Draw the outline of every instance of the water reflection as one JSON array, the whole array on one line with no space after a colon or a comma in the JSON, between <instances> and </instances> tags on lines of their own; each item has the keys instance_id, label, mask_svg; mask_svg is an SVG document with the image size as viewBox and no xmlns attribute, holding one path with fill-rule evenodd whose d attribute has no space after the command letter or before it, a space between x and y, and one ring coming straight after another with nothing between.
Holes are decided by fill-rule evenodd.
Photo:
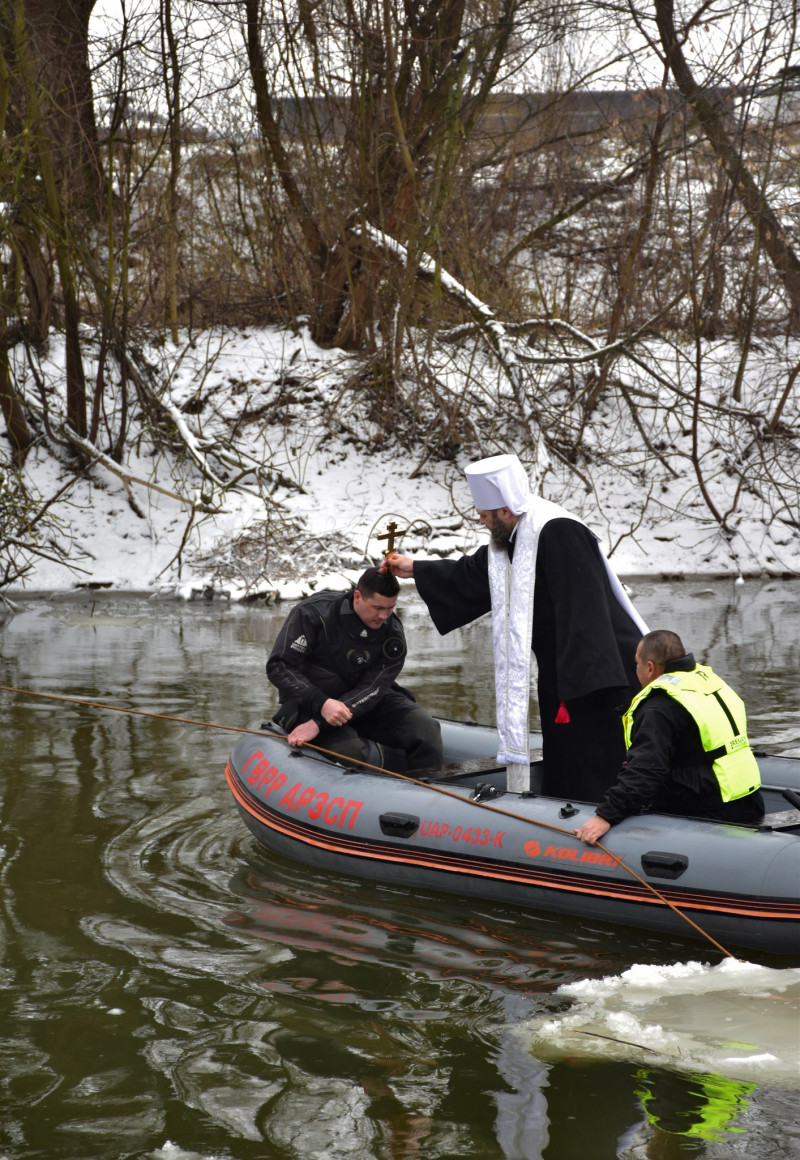
<instances>
[{"instance_id":1,"label":"water reflection","mask_svg":"<svg viewBox=\"0 0 800 1160\"><path fill-rule=\"evenodd\" d=\"M277 1157L584 1158L589 1140L593 1157L642 1156L670 1131L649 1121L644 1091L657 1087L680 1119L683 1095L667 1085L668 1072L633 1062L542 1061L512 1034L525 1019L561 1011L560 983L617 974L633 962L669 962L698 956L697 945L435 894L419 895L325 874L260 853L237 816L221 774L232 736L168 722L40 702L4 693L0 771L0 1157L56 1160L156 1156L160 1159ZM282 612L89 598L27 603L1 626L0 683L234 725L256 725L272 706L262 667ZM792 675L800 630L796 585L675 586L637 585L636 602L650 624L677 627L689 645L747 693L753 732L760 743L800 752L800 689ZM403 600L411 651L405 679L440 714L490 721L494 712L487 622L440 639L412 598ZM751 1155L791 1157L798 1137L789 1096L759 1085L738 1121ZM703 1140L707 1156L730 1155L730 1144Z\"/></svg>"},{"instance_id":2,"label":"water reflection","mask_svg":"<svg viewBox=\"0 0 800 1160\"><path fill-rule=\"evenodd\" d=\"M546 914L529 915L516 909L473 899L466 905L437 894L418 892L412 899L407 892L379 884L365 888L361 880L335 879L307 868L299 882L295 867L276 857L264 865L262 855L254 848L247 853L248 865L234 876L229 887L243 902L225 918L229 925L252 936L312 950L325 950L340 963L362 971L365 965L399 969L395 984L405 987L411 972L422 973L430 980L486 984L495 989L546 995L563 983L579 978L606 975L630 962L631 938L637 949L635 953L647 962L658 958L663 951L663 941L626 931L624 950L619 954L609 944L608 931L585 924L577 933L569 920ZM419 1019L431 1013L409 1007L404 1013ZM302 998L309 994L305 981L300 988ZM295 988L283 982L280 989L290 992Z\"/></svg>"}]
</instances>

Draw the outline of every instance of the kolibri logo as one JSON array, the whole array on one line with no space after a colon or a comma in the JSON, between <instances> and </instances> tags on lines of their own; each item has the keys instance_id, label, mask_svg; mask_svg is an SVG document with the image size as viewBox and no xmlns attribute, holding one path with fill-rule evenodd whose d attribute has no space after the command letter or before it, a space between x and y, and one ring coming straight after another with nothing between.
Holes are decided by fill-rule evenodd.
<instances>
[{"instance_id":1,"label":"kolibri logo","mask_svg":"<svg viewBox=\"0 0 800 1160\"><path fill-rule=\"evenodd\" d=\"M582 845L576 846L559 846L547 845L543 851L539 842L534 840L525 844L524 851L527 856L533 858L539 857L552 858L562 861L568 861L616 867L620 860L599 850L585 849Z\"/></svg>"}]
</instances>

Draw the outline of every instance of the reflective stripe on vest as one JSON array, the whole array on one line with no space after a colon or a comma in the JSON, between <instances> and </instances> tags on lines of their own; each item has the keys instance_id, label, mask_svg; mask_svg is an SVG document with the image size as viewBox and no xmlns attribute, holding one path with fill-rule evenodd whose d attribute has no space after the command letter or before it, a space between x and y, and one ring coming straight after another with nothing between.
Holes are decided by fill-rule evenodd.
<instances>
[{"instance_id":1,"label":"reflective stripe on vest","mask_svg":"<svg viewBox=\"0 0 800 1160\"><path fill-rule=\"evenodd\" d=\"M623 718L626 748L630 748L634 713L639 704L655 689L662 689L687 710L697 725L704 750L719 784L722 800L726 802L738 799L756 790L761 785L760 772L746 735L746 712L742 699L707 666L698 665L690 672L674 672L664 673L642 689L633 700Z\"/></svg>"}]
</instances>

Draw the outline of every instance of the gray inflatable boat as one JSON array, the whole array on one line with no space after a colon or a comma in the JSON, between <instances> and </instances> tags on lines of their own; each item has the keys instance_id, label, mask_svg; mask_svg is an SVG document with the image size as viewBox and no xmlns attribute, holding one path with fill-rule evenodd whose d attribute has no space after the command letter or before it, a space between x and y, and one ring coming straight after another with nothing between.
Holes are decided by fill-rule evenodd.
<instances>
[{"instance_id":1,"label":"gray inflatable boat","mask_svg":"<svg viewBox=\"0 0 800 1160\"><path fill-rule=\"evenodd\" d=\"M498 736L492 728L442 720L446 765L437 777L423 779L347 768L309 747L290 749L283 736L267 727L238 741L225 773L242 818L261 846L315 867L414 888L439 890L689 937L703 937L682 915L723 945L749 948L771 954L800 956L800 760L759 754L767 815L759 828L653 814L631 817L611 829L601 849L580 843L572 831L595 811L590 804L540 796L536 789L542 768L534 762L531 794L507 793L505 768L494 763ZM531 736L532 757L541 739Z\"/></svg>"}]
</instances>

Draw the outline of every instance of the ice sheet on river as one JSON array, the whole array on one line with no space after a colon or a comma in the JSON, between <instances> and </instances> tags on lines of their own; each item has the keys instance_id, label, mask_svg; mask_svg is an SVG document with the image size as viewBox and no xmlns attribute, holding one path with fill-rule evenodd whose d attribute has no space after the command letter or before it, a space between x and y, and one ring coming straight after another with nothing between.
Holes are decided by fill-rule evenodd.
<instances>
[{"instance_id":1,"label":"ice sheet on river","mask_svg":"<svg viewBox=\"0 0 800 1160\"><path fill-rule=\"evenodd\" d=\"M715 967L693 962L664 966L635 965L618 976L601 979L587 979L561 986L554 995L573 1000L568 1010L554 1016L539 1017L516 1028L538 1059L555 1060L578 1056L586 1059L639 1061L800 1089L800 968L778 970L728 958Z\"/></svg>"}]
</instances>

